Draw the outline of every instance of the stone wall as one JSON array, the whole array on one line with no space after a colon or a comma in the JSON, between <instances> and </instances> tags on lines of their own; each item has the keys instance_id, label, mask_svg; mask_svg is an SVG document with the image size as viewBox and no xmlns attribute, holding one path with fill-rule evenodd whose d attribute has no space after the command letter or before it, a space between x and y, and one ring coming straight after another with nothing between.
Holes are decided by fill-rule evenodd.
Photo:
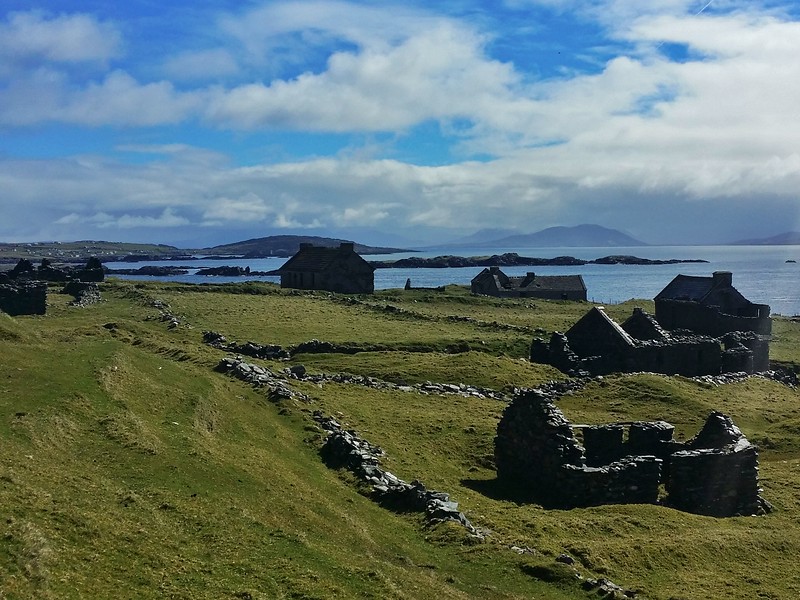
<instances>
[{"instance_id":1,"label":"stone wall","mask_svg":"<svg viewBox=\"0 0 800 600\"><path fill-rule=\"evenodd\" d=\"M539 339L534 339L531 346L530 358L532 362L549 364L570 375L580 374L603 375L618 372L652 372L668 374L677 374L689 377L720 373L723 367L722 350L719 341L705 336L689 336L671 337L666 340L635 341L631 344L615 344L601 342L594 350L583 344L585 355L574 352L570 341L565 334L554 332L548 344Z\"/></svg>"},{"instance_id":2,"label":"stone wall","mask_svg":"<svg viewBox=\"0 0 800 600\"><path fill-rule=\"evenodd\" d=\"M627 457L599 467L587 466L584 450L575 437L571 424L543 390L527 390L516 397L506 410L499 424L495 441L495 461L499 479L519 487L532 499L546 506L566 508L614 503L651 503L657 500L661 471L661 460L654 457Z\"/></svg>"},{"instance_id":3,"label":"stone wall","mask_svg":"<svg viewBox=\"0 0 800 600\"><path fill-rule=\"evenodd\" d=\"M591 310L565 334L554 332L548 343L538 338L531 342L530 361L552 365L570 375L604 375L617 372L652 372L691 377L718 374L722 372L741 372L752 373L769 370L769 337L747 331L738 331L725 334L722 340L705 335L688 332L666 332L655 323L650 322L651 317L638 308L622 327L616 325L599 307Z\"/></svg>"},{"instance_id":4,"label":"stone wall","mask_svg":"<svg viewBox=\"0 0 800 600\"><path fill-rule=\"evenodd\" d=\"M25 315L42 315L46 313L46 306L47 286L45 282L21 280L22 281L10 281L6 283L0 283L0 310L12 316Z\"/></svg>"},{"instance_id":5,"label":"stone wall","mask_svg":"<svg viewBox=\"0 0 800 600\"><path fill-rule=\"evenodd\" d=\"M522 496L548 507L566 508L619 503L659 503L659 485L665 484L667 495L663 503L691 513L722 517L763 513L770 505L759 496L757 450L726 415L714 412L710 415L700 433L689 442L683 443L673 439L674 426L663 421L622 423L583 427L583 446L578 441L571 425L554 403L559 393L539 389L522 391L506 409L498 426L495 441L495 458L498 480L515 487Z\"/></svg>"},{"instance_id":6,"label":"stone wall","mask_svg":"<svg viewBox=\"0 0 800 600\"><path fill-rule=\"evenodd\" d=\"M769 305L751 304L749 314L743 315L731 315L722 313L717 306L706 306L694 301L666 300L656 300L655 307L655 316L662 327L669 330L686 329L713 336L720 337L731 331L749 331L762 335L770 335L772 320L769 316Z\"/></svg>"}]
</instances>

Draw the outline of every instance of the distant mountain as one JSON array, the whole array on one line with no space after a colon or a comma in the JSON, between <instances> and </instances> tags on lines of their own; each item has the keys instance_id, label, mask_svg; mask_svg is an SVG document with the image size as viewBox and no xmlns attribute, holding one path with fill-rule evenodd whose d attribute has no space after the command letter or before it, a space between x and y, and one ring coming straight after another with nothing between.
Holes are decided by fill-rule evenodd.
<instances>
[{"instance_id":1,"label":"distant mountain","mask_svg":"<svg viewBox=\"0 0 800 600\"><path fill-rule=\"evenodd\" d=\"M258 258L274 256L281 257L293 256L299 249L301 243L310 243L318 246L337 247L342 243L353 243L348 240L314 236L280 235L252 239L198 250L195 252L211 255L239 255L251 258ZM355 243L354 247L356 252L360 254L386 254L409 251L403 249L371 246Z\"/></svg>"},{"instance_id":2,"label":"distant mountain","mask_svg":"<svg viewBox=\"0 0 800 600\"><path fill-rule=\"evenodd\" d=\"M552 227L534 233L509 235L474 243L474 247L612 247L646 246L647 244L617 230L611 229L596 225L585 224L572 227ZM452 243L444 247L453 247ZM474 234L478 236L481 232Z\"/></svg>"},{"instance_id":3,"label":"distant mountain","mask_svg":"<svg viewBox=\"0 0 800 600\"><path fill-rule=\"evenodd\" d=\"M771 237L734 241L729 245L800 245L800 232L786 232Z\"/></svg>"},{"instance_id":4,"label":"distant mountain","mask_svg":"<svg viewBox=\"0 0 800 600\"><path fill-rule=\"evenodd\" d=\"M493 245L496 240L518 234L518 230L495 228L486 228L464 237L458 238L446 244L448 247L459 246L465 246L474 247L485 243L489 243Z\"/></svg>"}]
</instances>

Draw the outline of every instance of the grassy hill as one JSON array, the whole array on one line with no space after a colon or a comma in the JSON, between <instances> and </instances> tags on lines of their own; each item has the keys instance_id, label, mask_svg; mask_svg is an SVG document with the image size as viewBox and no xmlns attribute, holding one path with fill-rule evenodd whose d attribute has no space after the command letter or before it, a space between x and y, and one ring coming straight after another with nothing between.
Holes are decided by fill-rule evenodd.
<instances>
[{"instance_id":1,"label":"grassy hill","mask_svg":"<svg viewBox=\"0 0 800 600\"><path fill-rule=\"evenodd\" d=\"M563 376L551 368L522 361L532 336L567 327L586 311L588 304L475 298L456 286L443 293L384 291L357 301L321 293L287 293L270 284L195 286L117 282L103 283L104 303L84 308L69 307L68 298L51 292L47 316L11 318L0 313L0 575L0 598L594 598L555 556L570 553L582 577L606 577L646 598L794 598L800 590L794 550L800 543L800 393L776 382L754 379L718 388L681 378L646 375L612 376L562 400L561 408L575 423L662 418L675 424L681 436L693 435L712 408L730 413L749 438L762 446L761 473L764 495L777 509L768 516L719 519L696 516L657 506L607 506L561 512L517 502L496 485L492 457L494 431L505 404L499 400L329 383L292 382L310 401L269 401L265 392L213 370L225 353L202 344L202 330L216 330L232 340L289 345L315 338L335 342L382 343L389 350L348 355L304 355L288 364L301 363L311 372L349 372L407 384L427 381L471 384L508 392ZM372 502L350 474L326 467L318 454L324 436L311 417L315 410L335 416L386 451L384 466L406 481L421 479L428 488L447 491L486 539L478 541L455 523L426 524L419 513L395 513ZM774 354L788 364L800 362L800 323L777 321ZM607 307L614 317L630 313L630 304ZM251 360L278 372L288 363ZM165 311L180 324L172 328Z\"/></svg>"}]
</instances>

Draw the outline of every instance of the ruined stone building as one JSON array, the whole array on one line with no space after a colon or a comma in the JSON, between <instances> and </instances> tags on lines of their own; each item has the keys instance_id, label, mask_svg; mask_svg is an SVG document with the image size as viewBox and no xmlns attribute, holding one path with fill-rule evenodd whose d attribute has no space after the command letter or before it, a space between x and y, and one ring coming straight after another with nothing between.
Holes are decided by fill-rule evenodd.
<instances>
[{"instance_id":1,"label":"ruined stone building","mask_svg":"<svg viewBox=\"0 0 800 600\"><path fill-rule=\"evenodd\" d=\"M337 247L314 246L308 243L302 243L298 252L278 269L282 288L313 290L324 290L334 292L354 294L366 294L374 292L374 267L355 252L353 243L342 243Z\"/></svg>"},{"instance_id":2,"label":"ruined stone building","mask_svg":"<svg viewBox=\"0 0 800 600\"><path fill-rule=\"evenodd\" d=\"M623 423L582 427L583 445L577 439L572 425L554 403L555 397L540 389L521 391L506 409L498 425L495 441L495 457L498 479L513 487L530 500L551 508L568 508L621 503L662 503L687 512L720 517L758 514L769 510L770 506L759 494L757 448L751 444L728 416L717 412L710 413L701 431L688 442L673 440L674 426L663 421ZM664 485L666 498L659 498L659 485Z\"/></svg>"},{"instance_id":3,"label":"ruined stone building","mask_svg":"<svg viewBox=\"0 0 800 600\"><path fill-rule=\"evenodd\" d=\"M600 375L618 372L638 372L642 371L689 376L717 374L724 372L757 372L769 369L768 340L752 332L735 332L727 334L720 339L687 331L666 331L652 316L639 308L634 309L633 314L620 325L608 316L602 307L593 307L564 334L554 332L548 342L536 339L532 341L530 359L535 362L553 365L566 373Z\"/></svg>"},{"instance_id":4,"label":"ruined stone building","mask_svg":"<svg viewBox=\"0 0 800 600\"><path fill-rule=\"evenodd\" d=\"M27 315L41 315L46 314L47 286L45 282L26 280L16 281L6 277L0 277L0 310L12 316Z\"/></svg>"},{"instance_id":5,"label":"ruined stone building","mask_svg":"<svg viewBox=\"0 0 800 600\"><path fill-rule=\"evenodd\" d=\"M770 306L749 302L732 285L732 275L727 272L715 272L711 278L679 275L655 298L656 313L655 318L638 308L620 325L613 321L601 307L592 308L564 334L554 332L549 341L533 340L531 348L531 361L553 365L567 373L601 374L644 371L691 376L736 372L753 373L769 369L769 346L771 326Z\"/></svg>"},{"instance_id":6,"label":"ruined stone building","mask_svg":"<svg viewBox=\"0 0 800 600\"><path fill-rule=\"evenodd\" d=\"M770 335L771 331L770 306L752 303L732 286L732 274L728 272L714 272L711 277L705 277L678 275L655 297L655 316L660 325L668 330L684 329L715 337L721 337L730 332L750 332L761 335Z\"/></svg>"},{"instance_id":7,"label":"ruined stone building","mask_svg":"<svg viewBox=\"0 0 800 600\"><path fill-rule=\"evenodd\" d=\"M581 275L544 276L529 272L524 276L516 277L509 277L496 266L492 266L484 269L471 280L471 293L499 297L525 297L556 300L587 300L587 290Z\"/></svg>"}]
</instances>

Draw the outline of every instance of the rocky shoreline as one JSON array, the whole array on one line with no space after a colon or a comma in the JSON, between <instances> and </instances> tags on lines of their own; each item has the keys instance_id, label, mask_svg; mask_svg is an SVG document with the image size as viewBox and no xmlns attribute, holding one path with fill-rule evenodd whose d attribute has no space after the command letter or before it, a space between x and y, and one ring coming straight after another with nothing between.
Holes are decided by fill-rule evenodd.
<instances>
[{"instance_id":1,"label":"rocky shoreline","mask_svg":"<svg viewBox=\"0 0 800 600\"><path fill-rule=\"evenodd\" d=\"M507 253L503 254L478 257L467 257L447 255L430 258L413 257L388 261L369 261L376 268L453 268L503 266L581 266L591 264L613 265L617 264L634 265L659 265L689 263L708 263L702 259L650 259L627 255L612 255L590 260L580 259L570 256L562 256L551 258L523 257L516 253Z\"/></svg>"},{"instance_id":2,"label":"rocky shoreline","mask_svg":"<svg viewBox=\"0 0 800 600\"><path fill-rule=\"evenodd\" d=\"M375 269L408 268L456 268L502 266L580 266L592 264L605 265L663 265L687 263L708 263L709 261L701 259L650 259L627 255L611 255L591 260L580 259L570 256L562 256L550 258L525 257L515 253L507 253L499 255L467 257L448 255L429 258L413 257L388 261L368 261ZM184 266L175 267L167 266L148 266L135 269L105 269L108 275L135 275L162 276L185 275L194 267ZM251 271L248 267L230 266L222 266L199 269L196 275L233 277L256 276L279 276L279 271Z\"/></svg>"}]
</instances>

